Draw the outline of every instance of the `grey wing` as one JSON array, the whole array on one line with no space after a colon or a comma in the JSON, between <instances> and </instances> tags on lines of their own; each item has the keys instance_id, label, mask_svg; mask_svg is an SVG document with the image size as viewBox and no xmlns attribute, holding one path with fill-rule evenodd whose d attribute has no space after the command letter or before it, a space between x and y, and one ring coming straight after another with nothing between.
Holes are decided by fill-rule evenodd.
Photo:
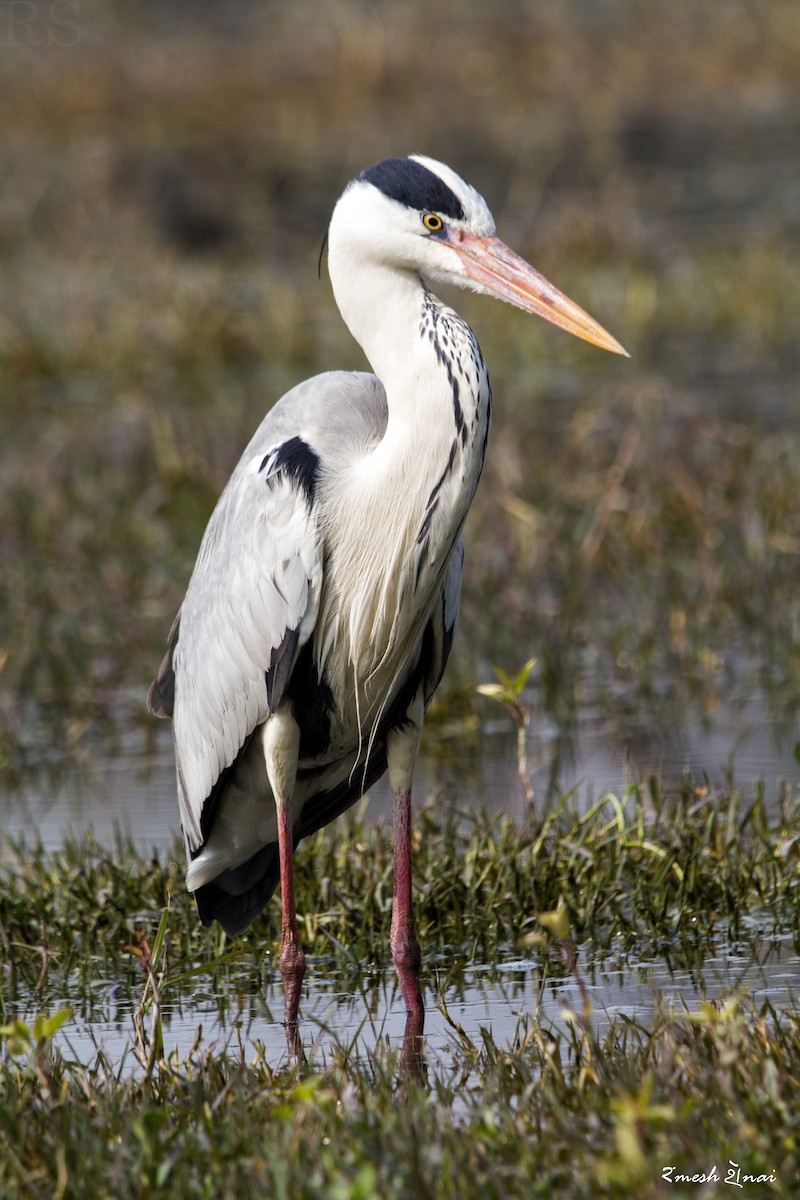
<instances>
[{"instance_id":1,"label":"grey wing","mask_svg":"<svg viewBox=\"0 0 800 1200\"><path fill-rule=\"evenodd\" d=\"M301 437L289 437L267 445L254 439L232 476L209 522L184 601L171 631L169 650L148 697L152 712L173 717L181 821L189 851L196 851L205 840L202 828L203 808L222 772L233 763L250 735L279 705L297 653L312 634L317 617L322 576L322 543L313 502L319 459Z\"/></svg>"}]
</instances>

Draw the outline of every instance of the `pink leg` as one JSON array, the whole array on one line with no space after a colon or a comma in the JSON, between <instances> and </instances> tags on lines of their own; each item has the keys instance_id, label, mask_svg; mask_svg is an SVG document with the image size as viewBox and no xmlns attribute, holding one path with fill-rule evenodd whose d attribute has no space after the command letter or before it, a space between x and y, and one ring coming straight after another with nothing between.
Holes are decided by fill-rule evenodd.
<instances>
[{"instance_id":1,"label":"pink leg","mask_svg":"<svg viewBox=\"0 0 800 1200\"><path fill-rule=\"evenodd\" d=\"M300 941L296 913L293 874L293 839L291 821L291 804L278 804L278 826L279 860L281 881L282 931L280 966L284 987L285 998L284 1021L288 1033L296 1031L301 989L305 971L305 956Z\"/></svg>"},{"instance_id":2,"label":"pink leg","mask_svg":"<svg viewBox=\"0 0 800 1200\"><path fill-rule=\"evenodd\" d=\"M391 947L393 960L408 1014L420 1019L425 1011L420 986L421 951L416 937L412 905L411 872L411 798L410 789L393 793L394 850L394 889L391 934Z\"/></svg>"},{"instance_id":3,"label":"pink leg","mask_svg":"<svg viewBox=\"0 0 800 1200\"><path fill-rule=\"evenodd\" d=\"M424 1010L417 1013L407 1013L406 1023L400 1057L400 1080L426 1077L426 1064L423 1056Z\"/></svg>"}]
</instances>

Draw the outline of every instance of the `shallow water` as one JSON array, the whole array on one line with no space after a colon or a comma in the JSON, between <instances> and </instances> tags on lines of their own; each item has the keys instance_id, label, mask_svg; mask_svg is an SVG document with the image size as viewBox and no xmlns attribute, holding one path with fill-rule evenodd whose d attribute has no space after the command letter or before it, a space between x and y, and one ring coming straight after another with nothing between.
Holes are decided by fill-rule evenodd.
<instances>
[{"instance_id":1,"label":"shallow water","mask_svg":"<svg viewBox=\"0 0 800 1200\"><path fill-rule=\"evenodd\" d=\"M764 695L757 692L717 703L712 714L702 721L692 714L683 725L675 717L642 708L626 714L613 705L586 704L576 715L568 736L554 723L542 716L535 692L529 697L532 715L528 741L529 774L540 816L555 795L573 791L578 807L586 807L610 792L622 798L632 783L656 779L663 791L677 788L688 774L694 783L723 788L734 782L750 796L753 786L762 783L767 807L776 807L783 783L800 779L795 747L800 741L800 717L784 714L780 725L772 715ZM0 822L8 839L40 840L46 848L58 848L68 833L79 837L90 830L101 844L109 845L123 832L141 852L169 849L179 828L171 737L167 723L158 723L154 745L135 731L118 739L112 749L104 742L87 740L80 757L29 772L13 785L0 777ZM415 786L415 800L418 804L435 795L438 803L466 811L481 809L521 819L525 814L525 797L517 771L515 732L502 707L487 704L487 717L480 729L477 746L467 746L463 731L426 730ZM391 817L390 793L385 778L372 789L366 802L366 816L372 820Z\"/></svg>"},{"instance_id":2,"label":"shallow water","mask_svg":"<svg viewBox=\"0 0 800 1200\"><path fill-rule=\"evenodd\" d=\"M513 1045L531 1021L559 1033L584 1014L587 999L590 1025L599 1037L621 1017L649 1027L657 1006L680 1015L697 1010L700 1001L747 995L758 1006L768 1000L776 1010L789 1006L800 993L800 959L787 936L748 949L721 947L704 961L700 972L670 971L664 962L594 963L579 953L580 986L575 976L543 979L538 969L527 959L509 958L498 967L470 966L457 985L438 991L435 969L428 969L424 1055L428 1063L446 1067L465 1040L480 1048L487 1032L497 1046ZM310 960L301 1008L301 1038L307 1059L323 1063L342 1048L365 1058L382 1042L400 1051L407 1017L392 974L364 976L368 989L362 994L341 991L341 982L327 974L323 965ZM201 988L189 1003L172 1004L166 999L162 1007L165 1052L185 1058L194 1047L204 1051L227 1048L251 1061L258 1048L272 1068L288 1061L285 1033L279 1018L283 997L278 980L253 994L251 980L241 980L247 994L227 998L221 1010L218 997ZM55 1038L67 1058L90 1066L100 1052L114 1069L137 1070L133 1019L135 999L95 996L103 1017L88 1019L78 1013Z\"/></svg>"},{"instance_id":3,"label":"shallow water","mask_svg":"<svg viewBox=\"0 0 800 1200\"><path fill-rule=\"evenodd\" d=\"M553 779L559 792L573 790L581 808L611 791L621 798L632 781L657 778L662 788L676 788L687 775L710 786L729 787L732 775L746 793L760 780L767 805L776 806L783 780L794 786L798 777L796 722L777 726L763 697L755 693L744 701L718 704L706 723L664 723L641 711L626 719L612 709L586 706L576 719L566 751L563 731L536 715L528 739L530 774L540 812L546 808ZM81 761L57 762L0 791L0 817L5 836L58 848L68 834L79 836L91 830L100 844L111 845L120 833L129 835L140 852L171 850L178 825L171 740L167 726L159 724L154 745L145 754L143 733L134 731L116 742L113 754L103 742L85 743ZM782 1008L800 994L800 959L788 941L759 942L757 928L747 950L722 946L703 963L700 974L671 970L666 962L596 961L587 945L579 954L579 967L595 1030L600 1033L622 1016L646 1024L659 1001L680 1011L695 1009L700 1000L741 993ZM511 1045L531 1019L560 1030L567 1028L571 1011L583 1013L585 1002L576 978L543 979L531 961L512 957L495 969L472 964L440 997L438 980L447 978L447 964L426 963L425 1057L447 1065L462 1035L480 1047L486 1029L498 1045ZM231 1045L250 1060L259 1043L272 1067L287 1059L280 982L254 983L252 975L235 979L223 998L202 986L176 1004L166 995L162 1012L166 1051L185 1056L197 1042L205 1050ZM401 1048L406 1017L391 971L378 975L365 968L355 992L322 963L310 960L301 1012L301 1035L307 1057L325 1059L343 1045L366 1055L382 1041ZM477 745L459 755L464 734L429 730L427 742L438 744L440 754L422 756L415 794L467 812L471 807L523 817L526 803L517 772L515 732L498 707L481 727ZM50 1001L49 1010L73 1004L77 1013L56 1039L65 1053L88 1065L100 1050L115 1069L135 1070L134 1012L138 999L98 979L88 1009L85 999L68 995ZM391 797L383 780L365 801L367 818L389 819ZM541 712L532 694L532 713Z\"/></svg>"}]
</instances>

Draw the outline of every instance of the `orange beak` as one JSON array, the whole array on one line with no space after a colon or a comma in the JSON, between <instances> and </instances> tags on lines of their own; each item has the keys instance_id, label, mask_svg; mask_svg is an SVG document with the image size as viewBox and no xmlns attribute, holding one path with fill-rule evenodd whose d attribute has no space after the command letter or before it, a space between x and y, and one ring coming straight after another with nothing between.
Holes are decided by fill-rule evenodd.
<instances>
[{"instance_id":1,"label":"orange beak","mask_svg":"<svg viewBox=\"0 0 800 1200\"><path fill-rule=\"evenodd\" d=\"M590 316L498 238L494 236L477 236L466 231L451 229L448 244L460 257L468 277L480 285L480 289L539 317L590 343L614 353L629 357L628 353L615 338Z\"/></svg>"}]
</instances>

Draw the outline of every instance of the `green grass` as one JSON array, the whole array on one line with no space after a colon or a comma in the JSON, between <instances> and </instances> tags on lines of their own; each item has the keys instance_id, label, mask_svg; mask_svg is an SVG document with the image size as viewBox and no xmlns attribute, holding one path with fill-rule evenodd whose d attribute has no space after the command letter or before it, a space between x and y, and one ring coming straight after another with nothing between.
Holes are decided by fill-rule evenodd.
<instances>
[{"instance_id":1,"label":"green grass","mask_svg":"<svg viewBox=\"0 0 800 1200\"><path fill-rule=\"evenodd\" d=\"M664 1166L695 1173L737 1162L744 1173L775 1177L751 1195L791 1195L800 1174L800 1146L792 1098L800 1082L800 1027L789 996L785 1009L734 991L690 1009L657 1004L648 1021L616 1015L600 1034L589 1003L557 1028L540 1015L532 999L511 1044L498 1044L486 1028L478 1036L453 1033L451 1050L415 1079L382 1041L367 1052L334 1036L304 1064L270 1063L258 1043L164 1055L157 1040L158 1018L142 967L142 934L147 940L161 1004L189 1005L198 989L217 996L222 1016L227 996L265 989L263 951L277 948L277 905L232 954L215 931L201 931L175 865L143 859L124 846L109 850L90 843L53 853L29 850L3 866L0 893L0 967L5 981L0 1082L0 1186L8 1196L492 1196L688 1196L660 1179ZM770 822L758 797L710 796L689 787L675 797L610 797L582 817L563 811L524 829L503 820L445 821L424 809L415 828L416 907L426 959L453 964L439 980L441 1003L453 1002L465 963L499 964L510 955L528 957L545 981L572 969L577 983L606 957L630 968L655 957L702 974L704 959L731 940L740 952L788 933L800 945L796 799ZM386 831L355 817L298 853L298 903L311 972L323 972L335 991L358 990L364 962L387 971L391 848ZM65 996L83 1022L104 1020L101 994L115 981L115 1008L128 995L131 1039L139 1010L147 1070L97 1060L81 1063L52 1042ZM52 1014L34 1025L32 1012Z\"/></svg>"},{"instance_id":2,"label":"green grass","mask_svg":"<svg viewBox=\"0 0 800 1200\"><path fill-rule=\"evenodd\" d=\"M800 1032L796 1018L733 1003L705 1006L696 1013L657 1012L649 1029L621 1020L599 1041L579 1030L567 1038L530 1021L513 1047L498 1047L487 1033L479 1046L454 1058L467 1057L476 1082L472 1088L455 1089L450 1079L396 1084L397 1062L378 1052L365 1070L344 1053L322 1070L274 1072L257 1054L246 1064L236 1056L196 1053L190 1061L166 1063L147 1082L111 1077L100 1068L77 1069L43 1051L25 1066L4 1074L0 1088L4 1150L0 1174L6 1195L84 1197L182 1196L187 1197L421 1197L627 1196L696 1195L698 1190L661 1182L666 1166L691 1175L717 1168L719 1179L737 1162L743 1174L770 1181L745 1187L741 1195L794 1195L798 1178L797 1124L792 1097L800 1083Z\"/></svg>"},{"instance_id":3,"label":"green grass","mask_svg":"<svg viewBox=\"0 0 800 1200\"><path fill-rule=\"evenodd\" d=\"M738 940L789 932L800 941L800 844L796 836L799 798L787 789L778 819L770 818L759 795L746 802L741 792L714 794L687 786L680 794L664 797L633 787L624 802L609 796L578 816L567 799L543 820L522 828L506 818L444 818L428 807L416 814L414 830L415 872L420 881L415 904L420 937L431 959L490 964L542 941L541 914L562 910L563 927L591 960L621 949L634 960L666 955L674 970L696 967L720 938ZM89 839L54 852L20 846L3 866L0 902L0 962L5 976L3 1005L13 1011L14 996L56 997L71 992L89 999L96 973L116 972L129 990L139 977L136 956L125 950L143 933L152 941L162 911L168 909L166 978L219 957L225 942L219 931L202 931L183 881L183 852L178 845L169 861L141 857L128 845L105 849ZM297 853L297 891L303 941L308 953L347 976L367 962L387 968L392 885L391 832L386 826L353 817L320 834ZM274 903L255 929L236 942L240 954L226 965L238 973L249 960L257 971L264 949L276 949L280 935L279 905ZM758 914L756 934L748 920ZM213 968L224 980L225 964ZM545 939L544 956L554 947Z\"/></svg>"}]
</instances>

